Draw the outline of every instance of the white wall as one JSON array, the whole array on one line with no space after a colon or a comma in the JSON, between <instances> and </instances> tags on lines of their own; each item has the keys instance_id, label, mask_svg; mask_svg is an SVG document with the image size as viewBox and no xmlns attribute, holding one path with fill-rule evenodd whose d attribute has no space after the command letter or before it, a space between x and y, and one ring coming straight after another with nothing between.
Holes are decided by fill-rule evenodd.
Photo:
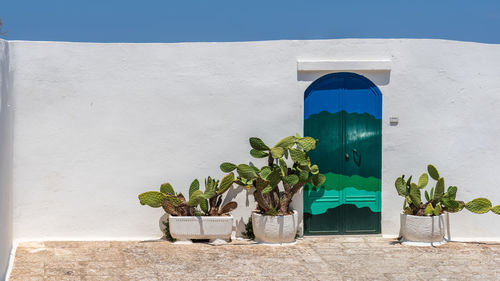
<instances>
[{"instance_id":1,"label":"white wall","mask_svg":"<svg viewBox=\"0 0 500 281\"><path fill-rule=\"evenodd\" d=\"M4 279L8 267L13 238L12 233L13 229L12 218L12 116L11 100L9 86L10 82L9 75L9 57L8 42L0 39L0 280Z\"/></svg>"},{"instance_id":2,"label":"white wall","mask_svg":"<svg viewBox=\"0 0 500 281\"><path fill-rule=\"evenodd\" d=\"M162 182L170 181L178 191L185 191L193 178L222 175L218 167L222 161L244 162L249 160L248 136L259 136L271 144L283 136L303 131L303 92L312 81L326 73L318 72L297 73L297 60L334 59L349 60L392 59L392 72L361 72L377 84L383 94L383 234L398 234L400 208L402 204L393 187L394 179L402 173L422 173L429 162L435 164L449 183L459 186L459 198L466 200L482 195L500 204L494 175L500 170L498 143L500 136L498 107L500 103L500 45L493 45L437 40L341 40L216 43L132 44L59 43L14 41L10 43L16 113L15 125L14 178L14 237L20 239L62 239L148 238L160 236L157 221L163 210L140 206L136 197L140 192L157 189ZM452 216L452 234L456 237L499 239L500 217L491 215L472 215L465 212ZM237 197L241 207L235 215L247 217L254 204L244 191ZM388 126L389 116L399 116L399 126Z\"/></svg>"}]
</instances>

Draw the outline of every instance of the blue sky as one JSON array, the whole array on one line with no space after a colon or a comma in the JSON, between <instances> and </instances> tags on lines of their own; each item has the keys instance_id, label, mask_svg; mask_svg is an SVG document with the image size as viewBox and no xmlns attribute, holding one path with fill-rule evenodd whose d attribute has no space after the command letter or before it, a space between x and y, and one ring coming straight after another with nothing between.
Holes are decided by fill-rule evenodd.
<instances>
[{"instance_id":1,"label":"blue sky","mask_svg":"<svg viewBox=\"0 0 500 281\"><path fill-rule=\"evenodd\" d=\"M500 0L392 0L345 0L341 1L329 0L246 0L165 0L161 1L145 0L30 0L1 0L0 5L0 16L9 32L5 38L12 40L80 41L99 42L180 42L203 41L242 41L292 39L369 38L435 38L500 44Z\"/></svg>"}]
</instances>

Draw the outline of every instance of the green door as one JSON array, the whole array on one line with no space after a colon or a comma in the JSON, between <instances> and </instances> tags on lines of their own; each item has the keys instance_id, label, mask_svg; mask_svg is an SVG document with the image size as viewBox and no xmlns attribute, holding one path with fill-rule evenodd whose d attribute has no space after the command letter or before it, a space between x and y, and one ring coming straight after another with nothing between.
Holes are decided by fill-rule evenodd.
<instances>
[{"instance_id":1,"label":"green door","mask_svg":"<svg viewBox=\"0 0 500 281\"><path fill-rule=\"evenodd\" d=\"M318 148L310 153L311 162L319 165L321 171L327 178L325 184L319 187L305 186L304 191L304 229L306 235L357 234L380 233L381 189L381 135L382 95L376 86L370 81L362 76L351 73L335 73L324 76L312 83L305 92L304 103L304 135L319 139Z\"/></svg>"}]
</instances>

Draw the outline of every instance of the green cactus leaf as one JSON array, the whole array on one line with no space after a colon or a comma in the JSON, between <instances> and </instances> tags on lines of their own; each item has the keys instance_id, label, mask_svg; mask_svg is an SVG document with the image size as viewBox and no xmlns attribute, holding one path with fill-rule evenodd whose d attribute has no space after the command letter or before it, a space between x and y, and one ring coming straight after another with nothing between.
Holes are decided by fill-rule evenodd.
<instances>
[{"instance_id":1,"label":"green cactus leaf","mask_svg":"<svg viewBox=\"0 0 500 281\"><path fill-rule=\"evenodd\" d=\"M430 199L433 200L434 200L434 187L432 187L431 190L430 195Z\"/></svg>"},{"instance_id":2,"label":"green cactus leaf","mask_svg":"<svg viewBox=\"0 0 500 281\"><path fill-rule=\"evenodd\" d=\"M191 184L189 190L189 197L191 197L193 193L194 192L198 190L199 190L199 186L200 186L199 182L196 178Z\"/></svg>"},{"instance_id":3,"label":"green cactus leaf","mask_svg":"<svg viewBox=\"0 0 500 281\"><path fill-rule=\"evenodd\" d=\"M299 172L299 181L302 182L307 182L307 181L309 177L309 172L305 170L303 170Z\"/></svg>"},{"instance_id":4,"label":"green cactus leaf","mask_svg":"<svg viewBox=\"0 0 500 281\"><path fill-rule=\"evenodd\" d=\"M306 153L300 150L295 148L291 148L289 151L292 159L295 163L301 163L306 161L307 159Z\"/></svg>"},{"instance_id":5,"label":"green cactus leaf","mask_svg":"<svg viewBox=\"0 0 500 281\"><path fill-rule=\"evenodd\" d=\"M408 194L405 181L404 181L403 177L400 177L396 179L395 184L396 189L398 193L398 195L403 196L407 196Z\"/></svg>"},{"instance_id":6,"label":"green cactus leaf","mask_svg":"<svg viewBox=\"0 0 500 281\"><path fill-rule=\"evenodd\" d=\"M305 137L303 138L297 139L296 141L299 147L303 149L303 150L307 152L315 149L318 141L311 137Z\"/></svg>"},{"instance_id":7,"label":"green cactus leaf","mask_svg":"<svg viewBox=\"0 0 500 281\"><path fill-rule=\"evenodd\" d=\"M423 173L420 177L418 183L418 187L422 189L426 187L428 183L428 175L425 173Z\"/></svg>"},{"instance_id":8,"label":"green cactus leaf","mask_svg":"<svg viewBox=\"0 0 500 281\"><path fill-rule=\"evenodd\" d=\"M245 164L241 164L237 166L237 171L240 176L247 179L253 179L257 176L255 170L250 166Z\"/></svg>"},{"instance_id":9,"label":"green cactus leaf","mask_svg":"<svg viewBox=\"0 0 500 281\"><path fill-rule=\"evenodd\" d=\"M188 202L187 203L188 206L194 207L200 204L201 204L202 201L206 199L205 197L204 199L204 193L200 190L195 190L190 197Z\"/></svg>"},{"instance_id":10,"label":"green cactus leaf","mask_svg":"<svg viewBox=\"0 0 500 281\"><path fill-rule=\"evenodd\" d=\"M432 178L437 181L438 179L439 181L440 176L438 170L432 165L430 163L427 167L428 172L431 177Z\"/></svg>"},{"instance_id":11,"label":"green cactus leaf","mask_svg":"<svg viewBox=\"0 0 500 281\"><path fill-rule=\"evenodd\" d=\"M309 179L310 183L314 186L319 186L323 184L326 180L326 177L322 174L318 174L314 175Z\"/></svg>"},{"instance_id":12,"label":"green cactus leaf","mask_svg":"<svg viewBox=\"0 0 500 281\"><path fill-rule=\"evenodd\" d=\"M412 185L411 184L412 176L410 176L407 181L406 184L408 188Z\"/></svg>"},{"instance_id":13,"label":"green cactus leaf","mask_svg":"<svg viewBox=\"0 0 500 281\"><path fill-rule=\"evenodd\" d=\"M436 186L434 192L434 199L432 199L436 202L440 201L444 193L445 186L444 179L445 178L439 178L438 183L437 181Z\"/></svg>"},{"instance_id":14,"label":"green cactus leaf","mask_svg":"<svg viewBox=\"0 0 500 281\"><path fill-rule=\"evenodd\" d=\"M500 205L497 205L491 208L491 210L492 212L498 215L500 215Z\"/></svg>"},{"instance_id":15,"label":"green cactus leaf","mask_svg":"<svg viewBox=\"0 0 500 281\"><path fill-rule=\"evenodd\" d=\"M410 196L408 195L404 197L406 198L404 199L409 203L407 204L412 204L412 201Z\"/></svg>"},{"instance_id":16,"label":"green cactus leaf","mask_svg":"<svg viewBox=\"0 0 500 281\"><path fill-rule=\"evenodd\" d=\"M277 185L281 180L281 173L280 169L276 168L268 175L267 180L269 181L269 185L273 187Z\"/></svg>"},{"instance_id":17,"label":"green cactus leaf","mask_svg":"<svg viewBox=\"0 0 500 281\"><path fill-rule=\"evenodd\" d=\"M232 185L234 181L234 175L235 174L231 173L223 177L220 183L219 187L218 194L222 194L228 190Z\"/></svg>"},{"instance_id":18,"label":"green cactus leaf","mask_svg":"<svg viewBox=\"0 0 500 281\"><path fill-rule=\"evenodd\" d=\"M269 154L268 153L264 151L260 151L255 149L251 149L250 151L250 155L254 157L255 158L263 158L268 157Z\"/></svg>"},{"instance_id":19,"label":"green cactus leaf","mask_svg":"<svg viewBox=\"0 0 500 281\"><path fill-rule=\"evenodd\" d=\"M259 169L252 163L251 162L249 166L252 167L255 172L255 173L259 173Z\"/></svg>"},{"instance_id":20,"label":"green cactus leaf","mask_svg":"<svg viewBox=\"0 0 500 281\"><path fill-rule=\"evenodd\" d=\"M421 191L415 183L412 183L410 187L410 190L409 195L411 199L411 201L415 206L419 207L421 203Z\"/></svg>"},{"instance_id":21,"label":"green cactus leaf","mask_svg":"<svg viewBox=\"0 0 500 281\"><path fill-rule=\"evenodd\" d=\"M450 200L455 200L457 191L457 187L455 186L450 186L447 191L443 196L443 198L452 199Z\"/></svg>"},{"instance_id":22,"label":"green cactus leaf","mask_svg":"<svg viewBox=\"0 0 500 281\"><path fill-rule=\"evenodd\" d=\"M284 182L285 182L290 185L294 185L298 183L299 181L299 177L297 175L293 174L291 175L287 175L289 176L284 177Z\"/></svg>"},{"instance_id":23,"label":"green cactus leaf","mask_svg":"<svg viewBox=\"0 0 500 281\"><path fill-rule=\"evenodd\" d=\"M200 209L206 214L208 214L209 210L209 207L208 200L206 199L200 201Z\"/></svg>"},{"instance_id":24,"label":"green cactus leaf","mask_svg":"<svg viewBox=\"0 0 500 281\"><path fill-rule=\"evenodd\" d=\"M285 149L282 147L275 147L271 148L271 154L274 159L278 159L282 157L283 157L283 156Z\"/></svg>"},{"instance_id":25,"label":"green cactus leaf","mask_svg":"<svg viewBox=\"0 0 500 281\"><path fill-rule=\"evenodd\" d=\"M434 209L434 214L435 216L439 216L442 212L442 208L440 204L438 204Z\"/></svg>"},{"instance_id":26,"label":"green cactus leaf","mask_svg":"<svg viewBox=\"0 0 500 281\"><path fill-rule=\"evenodd\" d=\"M269 150L269 148L260 138L252 137L249 140L250 144L252 148L261 151L265 151Z\"/></svg>"},{"instance_id":27,"label":"green cactus leaf","mask_svg":"<svg viewBox=\"0 0 500 281\"><path fill-rule=\"evenodd\" d=\"M260 191L267 187L269 185L269 181L266 180L261 178L262 177L257 177L255 182L256 184L255 188Z\"/></svg>"},{"instance_id":28,"label":"green cactus leaf","mask_svg":"<svg viewBox=\"0 0 500 281\"><path fill-rule=\"evenodd\" d=\"M212 182L206 186L205 191L203 194L203 198L208 199L209 199L217 195L217 183L214 181Z\"/></svg>"},{"instance_id":29,"label":"green cactus leaf","mask_svg":"<svg viewBox=\"0 0 500 281\"><path fill-rule=\"evenodd\" d=\"M280 147L284 149L285 149L289 148L295 144L295 137L293 136L288 136L279 141L273 148Z\"/></svg>"},{"instance_id":30,"label":"green cactus leaf","mask_svg":"<svg viewBox=\"0 0 500 281\"><path fill-rule=\"evenodd\" d=\"M167 197L164 193L156 191L148 191L150 192L145 192L138 195L139 200L141 205L147 205L151 207L156 208L161 207L163 203Z\"/></svg>"},{"instance_id":31,"label":"green cactus leaf","mask_svg":"<svg viewBox=\"0 0 500 281\"><path fill-rule=\"evenodd\" d=\"M268 186L264 188L261 192L262 194L266 194L270 192L275 188L270 185L268 185Z\"/></svg>"},{"instance_id":32,"label":"green cactus leaf","mask_svg":"<svg viewBox=\"0 0 500 281\"><path fill-rule=\"evenodd\" d=\"M227 162L225 162L220 165L220 169L224 172L227 173L231 172L237 168L238 167L234 164Z\"/></svg>"},{"instance_id":33,"label":"green cactus leaf","mask_svg":"<svg viewBox=\"0 0 500 281\"><path fill-rule=\"evenodd\" d=\"M430 200L430 197L428 192L427 191L426 189L425 193L425 197L427 202L431 201Z\"/></svg>"},{"instance_id":34,"label":"green cactus leaf","mask_svg":"<svg viewBox=\"0 0 500 281\"><path fill-rule=\"evenodd\" d=\"M463 207L459 202L453 199L444 198L444 196L441 201L444 206L445 206L447 211L452 213L460 211Z\"/></svg>"},{"instance_id":35,"label":"green cactus leaf","mask_svg":"<svg viewBox=\"0 0 500 281\"><path fill-rule=\"evenodd\" d=\"M434 209L431 203L429 203L428 205L427 203L426 209L425 207L424 213L426 216L430 216L434 214Z\"/></svg>"},{"instance_id":36,"label":"green cactus leaf","mask_svg":"<svg viewBox=\"0 0 500 281\"><path fill-rule=\"evenodd\" d=\"M312 165L310 168L311 173L314 175L319 173L319 169L317 165Z\"/></svg>"},{"instance_id":37,"label":"green cactus leaf","mask_svg":"<svg viewBox=\"0 0 500 281\"><path fill-rule=\"evenodd\" d=\"M270 167L266 166L264 167L260 170L260 174L263 179L267 179L267 178L271 172L272 171Z\"/></svg>"},{"instance_id":38,"label":"green cactus leaf","mask_svg":"<svg viewBox=\"0 0 500 281\"><path fill-rule=\"evenodd\" d=\"M486 213L491 210L492 205L491 201L486 198L477 198L465 204L465 208L471 212L478 214L481 214Z\"/></svg>"},{"instance_id":39,"label":"green cactus leaf","mask_svg":"<svg viewBox=\"0 0 500 281\"><path fill-rule=\"evenodd\" d=\"M160 186L160 192L167 194L166 193L173 195L175 195L175 192L171 184L169 183L165 183Z\"/></svg>"}]
</instances>

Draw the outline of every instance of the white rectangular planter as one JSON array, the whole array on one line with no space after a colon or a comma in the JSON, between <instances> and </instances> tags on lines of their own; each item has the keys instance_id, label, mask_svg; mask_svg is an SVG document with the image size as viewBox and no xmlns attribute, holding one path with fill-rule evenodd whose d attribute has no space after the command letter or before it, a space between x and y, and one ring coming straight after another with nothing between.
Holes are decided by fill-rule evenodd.
<instances>
[{"instance_id":1,"label":"white rectangular planter","mask_svg":"<svg viewBox=\"0 0 500 281\"><path fill-rule=\"evenodd\" d=\"M172 237L180 241L187 241L191 239L208 239L213 240L220 239L228 241L231 237L233 222L233 216L175 216L169 215L169 221L170 233Z\"/></svg>"}]
</instances>

